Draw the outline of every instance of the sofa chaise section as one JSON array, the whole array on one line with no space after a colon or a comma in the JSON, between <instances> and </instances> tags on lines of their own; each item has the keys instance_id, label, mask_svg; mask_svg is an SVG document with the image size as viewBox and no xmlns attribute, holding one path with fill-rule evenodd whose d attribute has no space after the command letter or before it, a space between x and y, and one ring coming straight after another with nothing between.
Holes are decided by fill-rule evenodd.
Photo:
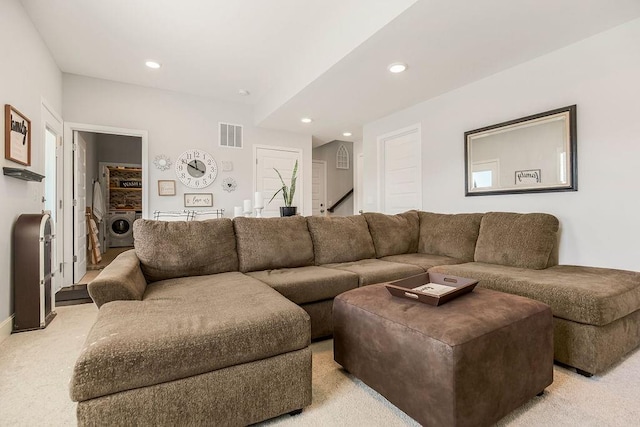
<instances>
[{"instance_id":1,"label":"sofa chaise section","mask_svg":"<svg viewBox=\"0 0 640 427\"><path fill-rule=\"evenodd\" d=\"M594 374L603 371L619 360L627 353L640 345L640 273L628 271L579 266L561 265L539 270L473 262L466 264L435 267L429 271L479 279L479 286L526 297L543 302L550 306L554 315L554 357L556 361L577 368L584 374Z\"/></svg>"},{"instance_id":2,"label":"sofa chaise section","mask_svg":"<svg viewBox=\"0 0 640 427\"><path fill-rule=\"evenodd\" d=\"M483 217L475 253L476 262L434 267L428 271L473 278L479 280L478 286L526 297L540 301L550 306L554 316L554 357L556 361L576 368L582 373L588 375L603 371L640 344L640 273L611 269L565 265L555 265L554 252L558 223L557 218L544 214L488 213Z\"/></svg>"},{"instance_id":3,"label":"sofa chaise section","mask_svg":"<svg viewBox=\"0 0 640 427\"><path fill-rule=\"evenodd\" d=\"M134 225L135 249L122 254L88 287L100 308L98 319L90 332L74 370L70 390L73 400L78 401L78 423L82 425L134 423L160 425L193 424L244 425L301 409L311 403L310 318L304 310L261 281L238 272L238 262L233 224L228 218L194 223L138 220ZM194 240L193 245L185 243L185 236ZM121 288L107 292L110 287Z\"/></svg>"},{"instance_id":4,"label":"sofa chaise section","mask_svg":"<svg viewBox=\"0 0 640 427\"><path fill-rule=\"evenodd\" d=\"M183 408L180 422L207 419L240 424L255 422L302 408L311 402L311 379L309 319L304 311L261 282L236 272L213 275L171 279L149 284L143 301L113 301L102 307L74 370L71 388L72 399L78 401L78 414L81 424L92 424L92 420L107 419L116 424L122 412L142 411L135 416L140 423L170 424L176 399L190 411ZM186 393L194 402L172 393L195 381L206 383L208 388L198 393ZM113 399L113 394L126 393L131 396L154 396L148 401ZM247 375L250 381L229 381L219 384L214 379L228 377L232 371L239 379ZM278 382L270 370L279 368ZM264 380L262 387L252 383L259 379ZM279 399L268 398L271 393L278 393ZM289 365L279 359L296 361ZM254 410L255 406L261 407L259 413ZM118 401L114 407L108 403Z\"/></svg>"}]
</instances>

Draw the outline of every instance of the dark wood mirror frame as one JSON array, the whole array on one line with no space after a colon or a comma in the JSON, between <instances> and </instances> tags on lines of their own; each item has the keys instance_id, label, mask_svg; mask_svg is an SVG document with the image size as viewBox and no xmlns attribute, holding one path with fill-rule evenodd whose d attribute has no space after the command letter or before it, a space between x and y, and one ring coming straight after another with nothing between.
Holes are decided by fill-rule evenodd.
<instances>
[{"instance_id":1,"label":"dark wood mirror frame","mask_svg":"<svg viewBox=\"0 0 640 427\"><path fill-rule=\"evenodd\" d=\"M577 191L577 142L576 105L573 105L465 132L464 136L465 156L465 196L571 191Z\"/></svg>"}]
</instances>

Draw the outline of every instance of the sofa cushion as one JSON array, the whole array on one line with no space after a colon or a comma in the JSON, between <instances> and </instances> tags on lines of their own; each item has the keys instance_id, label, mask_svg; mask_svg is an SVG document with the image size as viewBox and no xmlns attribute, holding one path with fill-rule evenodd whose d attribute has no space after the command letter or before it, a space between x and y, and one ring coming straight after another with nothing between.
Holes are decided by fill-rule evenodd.
<instances>
[{"instance_id":1,"label":"sofa cushion","mask_svg":"<svg viewBox=\"0 0 640 427\"><path fill-rule=\"evenodd\" d=\"M252 272L246 274L267 284L295 303L301 304L331 299L341 293L358 287L359 279L356 274L349 272L315 266L309 266L289 269L280 269Z\"/></svg>"},{"instance_id":2,"label":"sofa cushion","mask_svg":"<svg viewBox=\"0 0 640 427\"><path fill-rule=\"evenodd\" d=\"M365 259L352 262L326 264L324 267L342 270L352 272L359 276L359 285L363 286L378 283L387 282L407 277L418 274L424 273L423 269L415 265L403 264L375 259Z\"/></svg>"},{"instance_id":3,"label":"sofa cushion","mask_svg":"<svg viewBox=\"0 0 640 427\"><path fill-rule=\"evenodd\" d=\"M410 253L408 254L395 255L379 258L384 261L388 261L396 263L408 264L417 266L421 268L426 272L430 268L440 265L459 264L465 262L455 258L445 256L419 253Z\"/></svg>"},{"instance_id":4,"label":"sofa cushion","mask_svg":"<svg viewBox=\"0 0 640 427\"><path fill-rule=\"evenodd\" d=\"M559 265L542 270L537 270L475 262L465 264L434 267L428 271L471 278L479 280L479 286L531 298L542 302L550 306L555 317L590 325L606 325L640 309L640 273L629 271L591 267L564 265Z\"/></svg>"},{"instance_id":5,"label":"sofa cushion","mask_svg":"<svg viewBox=\"0 0 640 427\"><path fill-rule=\"evenodd\" d=\"M284 268L289 268L313 265L314 261L314 253L313 244L307 226L306 218L301 216L278 218L258 218L236 217L233 221L235 229L238 248L239 266L240 271L244 272Z\"/></svg>"},{"instance_id":6,"label":"sofa cushion","mask_svg":"<svg viewBox=\"0 0 640 427\"><path fill-rule=\"evenodd\" d=\"M231 220L223 218L203 221L183 221L171 222L140 219L134 222L133 229L135 252L140 261L140 265L145 278L150 282L179 277L213 274L238 270L238 258L236 250L236 241Z\"/></svg>"},{"instance_id":7,"label":"sofa cushion","mask_svg":"<svg viewBox=\"0 0 640 427\"><path fill-rule=\"evenodd\" d=\"M381 213L369 212L363 214L368 224L368 226L375 248L377 258L392 255L411 253L415 253L418 248L419 220L417 211L409 211L404 213L393 215L389 215Z\"/></svg>"},{"instance_id":8,"label":"sofa cushion","mask_svg":"<svg viewBox=\"0 0 640 427\"><path fill-rule=\"evenodd\" d=\"M476 243L483 214L478 213L462 214L442 214L420 211L419 216L420 224L418 252L455 258L465 261L473 261Z\"/></svg>"},{"instance_id":9,"label":"sofa cushion","mask_svg":"<svg viewBox=\"0 0 640 427\"><path fill-rule=\"evenodd\" d=\"M547 267L554 247L556 243L559 224L557 218L552 215L541 213L524 214L505 212L488 212L482 218L478 240L476 246L474 260L480 262L532 269L543 269Z\"/></svg>"},{"instance_id":10,"label":"sofa cushion","mask_svg":"<svg viewBox=\"0 0 640 427\"><path fill-rule=\"evenodd\" d=\"M310 341L310 320L305 311L262 282L237 272L216 275L171 279L148 285L143 301L113 301L100 308L97 320L88 335L83 349L75 366L70 386L71 397L75 401L81 401L118 392L177 380L232 366L263 359L307 347Z\"/></svg>"},{"instance_id":11,"label":"sofa cushion","mask_svg":"<svg viewBox=\"0 0 640 427\"><path fill-rule=\"evenodd\" d=\"M327 217L313 216L307 218L309 231L313 241L316 265L354 261L375 257L375 248L368 227L366 219L359 215L340 217Z\"/></svg>"}]
</instances>

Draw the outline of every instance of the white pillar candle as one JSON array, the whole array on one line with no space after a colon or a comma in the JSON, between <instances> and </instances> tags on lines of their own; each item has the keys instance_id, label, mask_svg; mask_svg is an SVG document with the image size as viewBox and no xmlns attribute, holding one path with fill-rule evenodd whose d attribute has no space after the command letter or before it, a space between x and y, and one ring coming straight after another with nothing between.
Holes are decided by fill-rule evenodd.
<instances>
[{"instance_id":1,"label":"white pillar candle","mask_svg":"<svg viewBox=\"0 0 640 427\"><path fill-rule=\"evenodd\" d=\"M263 193L261 192L255 192L254 201L254 207L257 208L264 208L264 200Z\"/></svg>"},{"instance_id":2,"label":"white pillar candle","mask_svg":"<svg viewBox=\"0 0 640 427\"><path fill-rule=\"evenodd\" d=\"M245 199L243 202L244 212L246 213L250 213L252 212L252 208L251 201L250 199Z\"/></svg>"},{"instance_id":3,"label":"white pillar candle","mask_svg":"<svg viewBox=\"0 0 640 427\"><path fill-rule=\"evenodd\" d=\"M239 217L243 215L242 207L240 206L235 206L234 209L234 217Z\"/></svg>"}]
</instances>

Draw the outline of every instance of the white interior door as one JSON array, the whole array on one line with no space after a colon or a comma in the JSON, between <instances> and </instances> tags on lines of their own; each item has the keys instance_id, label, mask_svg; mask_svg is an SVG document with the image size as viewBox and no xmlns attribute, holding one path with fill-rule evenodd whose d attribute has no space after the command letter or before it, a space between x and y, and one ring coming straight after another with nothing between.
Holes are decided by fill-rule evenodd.
<instances>
[{"instance_id":1,"label":"white interior door","mask_svg":"<svg viewBox=\"0 0 640 427\"><path fill-rule=\"evenodd\" d=\"M44 100L41 105L45 152L44 209L50 212L54 230L54 235L52 243L52 270L51 291L53 296L63 286L64 238L64 218L63 203L64 191L63 136L63 125L61 117Z\"/></svg>"},{"instance_id":2,"label":"white interior door","mask_svg":"<svg viewBox=\"0 0 640 427\"><path fill-rule=\"evenodd\" d=\"M364 189L363 183L364 161L364 153L359 153L356 157L356 166L354 169L355 175L355 179L354 210L354 214L362 213L364 204L363 201Z\"/></svg>"},{"instance_id":3,"label":"white interior door","mask_svg":"<svg viewBox=\"0 0 640 427\"><path fill-rule=\"evenodd\" d=\"M421 160L421 150L420 131L419 127L412 127L379 138L380 144L382 168L381 185L382 190L381 199L381 211L390 214L400 213L412 209L422 209Z\"/></svg>"},{"instance_id":4,"label":"white interior door","mask_svg":"<svg viewBox=\"0 0 640 427\"><path fill-rule=\"evenodd\" d=\"M56 205L55 210L57 211L56 218L56 236L55 240L56 250L56 271L58 272L56 280L54 280L54 293L63 288L63 274L62 267L64 264L64 213L63 203L64 191L64 165L63 138L61 134L57 137L56 158L57 171L56 184Z\"/></svg>"},{"instance_id":5,"label":"white interior door","mask_svg":"<svg viewBox=\"0 0 640 427\"><path fill-rule=\"evenodd\" d=\"M44 202L46 211L50 212L51 220L53 224L54 234L52 245L51 267L52 271L51 290L54 295L62 286L62 272L60 266L63 259L63 212L62 208L63 180L62 173L63 169L62 160L62 137L57 134L57 130L49 126L45 125L45 195Z\"/></svg>"},{"instance_id":6,"label":"white interior door","mask_svg":"<svg viewBox=\"0 0 640 427\"><path fill-rule=\"evenodd\" d=\"M265 198L265 207L262 213L264 217L280 216L279 209L284 203L281 193L276 196L271 203L268 203L274 193L283 186L274 168L280 172L285 183L289 188L293 170L296 160L298 160L298 165L296 189L292 206L296 206L299 213L303 212L303 201L302 192L303 188L302 175L302 154L301 150L282 148L260 147L255 147L255 156L256 160L255 165L255 191L261 191Z\"/></svg>"},{"instance_id":7,"label":"white interior door","mask_svg":"<svg viewBox=\"0 0 640 427\"><path fill-rule=\"evenodd\" d=\"M73 131L74 154L73 158L74 168L74 174L73 193L74 206L73 210L74 216L74 266L73 283L77 283L86 273L87 261L87 226L85 214L86 206L86 141L80 137L78 131Z\"/></svg>"},{"instance_id":8,"label":"white interior door","mask_svg":"<svg viewBox=\"0 0 640 427\"><path fill-rule=\"evenodd\" d=\"M327 165L325 161L314 160L312 163L312 215L317 216L326 216L326 189Z\"/></svg>"}]
</instances>

